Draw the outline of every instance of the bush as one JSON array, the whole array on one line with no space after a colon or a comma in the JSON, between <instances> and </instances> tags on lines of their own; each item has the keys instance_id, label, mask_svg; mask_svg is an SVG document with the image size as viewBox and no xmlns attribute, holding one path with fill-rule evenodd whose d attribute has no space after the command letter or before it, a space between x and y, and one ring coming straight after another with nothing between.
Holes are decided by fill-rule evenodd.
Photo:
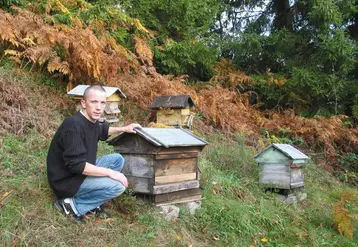
<instances>
[{"instance_id":1,"label":"bush","mask_svg":"<svg viewBox=\"0 0 358 247\"><path fill-rule=\"evenodd\" d=\"M160 73L167 74L171 74L178 75L187 74L192 78L198 80L206 81L210 79L212 75L212 67L217 58L217 53L215 49L209 47L201 41L194 41L176 42L172 41L164 46L164 49L155 48L154 62L156 67Z\"/></svg>"},{"instance_id":2,"label":"bush","mask_svg":"<svg viewBox=\"0 0 358 247\"><path fill-rule=\"evenodd\" d=\"M341 166L342 170L338 172L337 176L341 181L357 186L358 184L358 154L352 153L348 153L344 155L339 159L340 168Z\"/></svg>"}]
</instances>

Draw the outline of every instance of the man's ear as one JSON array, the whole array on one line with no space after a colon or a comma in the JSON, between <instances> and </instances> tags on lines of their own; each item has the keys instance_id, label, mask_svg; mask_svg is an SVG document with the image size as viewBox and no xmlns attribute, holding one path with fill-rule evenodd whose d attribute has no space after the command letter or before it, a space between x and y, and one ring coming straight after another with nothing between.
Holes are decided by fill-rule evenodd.
<instances>
[{"instance_id":1,"label":"man's ear","mask_svg":"<svg viewBox=\"0 0 358 247\"><path fill-rule=\"evenodd\" d=\"M83 100L82 98L80 102L82 109L85 109L86 107L84 98Z\"/></svg>"}]
</instances>

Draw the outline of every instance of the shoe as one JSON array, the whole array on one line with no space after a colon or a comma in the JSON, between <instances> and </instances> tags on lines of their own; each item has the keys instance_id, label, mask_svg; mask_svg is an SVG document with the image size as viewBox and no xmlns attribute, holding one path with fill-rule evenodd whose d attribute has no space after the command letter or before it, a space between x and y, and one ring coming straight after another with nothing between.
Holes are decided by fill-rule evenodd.
<instances>
[{"instance_id":1,"label":"shoe","mask_svg":"<svg viewBox=\"0 0 358 247\"><path fill-rule=\"evenodd\" d=\"M85 223L84 218L83 216L77 216L73 210L69 201L65 199L59 199L54 202L54 207L58 210L64 215L66 216L70 216L75 222L79 224L83 224Z\"/></svg>"},{"instance_id":2,"label":"shoe","mask_svg":"<svg viewBox=\"0 0 358 247\"><path fill-rule=\"evenodd\" d=\"M95 208L89 211L90 214L94 214L97 218L104 219L110 218L112 217L111 213L110 213L106 211L105 212L104 205L102 205L100 206Z\"/></svg>"}]
</instances>

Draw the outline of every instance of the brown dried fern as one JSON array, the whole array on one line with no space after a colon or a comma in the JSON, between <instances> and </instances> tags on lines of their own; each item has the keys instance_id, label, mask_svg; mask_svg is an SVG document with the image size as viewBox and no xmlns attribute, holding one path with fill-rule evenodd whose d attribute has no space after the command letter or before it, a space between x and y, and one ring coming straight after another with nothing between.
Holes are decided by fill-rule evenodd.
<instances>
[{"instance_id":1,"label":"brown dried fern","mask_svg":"<svg viewBox=\"0 0 358 247\"><path fill-rule=\"evenodd\" d=\"M341 195L341 200L333 205L333 219L335 226L336 226L339 233L351 239L353 239L353 224L352 219L357 217L357 214L354 213L349 210L345 207L346 204L355 199L358 199L357 195L353 192L349 191L343 191Z\"/></svg>"}]
</instances>

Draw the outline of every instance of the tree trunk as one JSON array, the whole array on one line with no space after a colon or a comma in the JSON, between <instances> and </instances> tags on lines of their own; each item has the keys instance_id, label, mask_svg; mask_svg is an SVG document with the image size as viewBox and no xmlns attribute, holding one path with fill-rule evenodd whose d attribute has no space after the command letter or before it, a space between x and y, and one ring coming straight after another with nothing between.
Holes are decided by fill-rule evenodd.
<instances>
[{"instance_id":1,"label":"tree trunk","mask_svg":"<svg viewBox=\"0 0 358 247\"><path fill-rule=\"evenodd\" d=\"M284 28L285 28L291 32L293 31L292 20L293 22L292 14L289 2L289 0L273 0L273 9L275 14L274 25L276 30L278 31Z\"/></svg>"}]
</instances>

